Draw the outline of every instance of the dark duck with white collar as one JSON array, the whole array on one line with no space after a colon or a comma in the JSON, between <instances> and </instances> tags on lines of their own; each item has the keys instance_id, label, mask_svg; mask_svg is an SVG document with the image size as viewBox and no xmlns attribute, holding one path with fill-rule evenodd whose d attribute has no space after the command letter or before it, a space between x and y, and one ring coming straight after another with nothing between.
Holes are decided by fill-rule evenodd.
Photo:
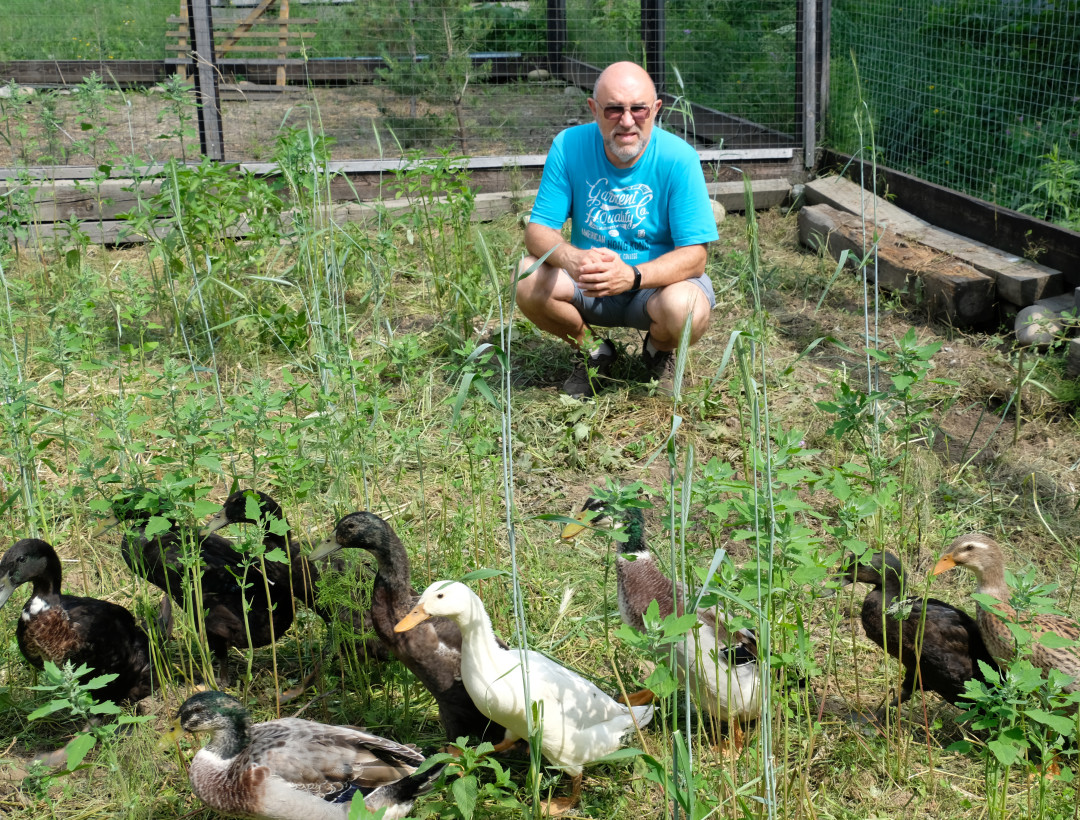
<instances>
[{"instance_id":1,"label":"dark duck with white collar","mask_svg":"<svg viewBox=\"0 0 1080 820\"><path fill-rule=\"evenodd\" d=\"M845 585L860 582L872 585L862 604L860 619L867 637L906 667L900 691L889 704L894 707L909 699L918 684L924 691L935 692L951 704L962 705L965 683L972 678L986 682L978 661L985 663L996 673L998 668L983 639L976 621L964 611L935 598L904 597L904 571L901 561L888 551L861 556L848 555L838 576Z\"/></svg>"},{"instance_id":2,"label":"dark duck with white collar","mask_svg":"<svg viewBox=\"0 0 1080 820\"><path fill-rule=\"evenodd\" d=\"M127 609L117 604L93 598L61 594L61 562L52 546L40 539L24 539L17 542L0 560L0 608L4 605L20 585L31 582L33 591L19 618L16 633L19 649L29 663L40 671L47 660L61 666L69 660L76 668L85 663L92 671L85 678L112 673L118 677L92 693L96 700L118 703L138 701L151 693L154 685L154 672L148 637Z\"/></svg>"}]
</instances>

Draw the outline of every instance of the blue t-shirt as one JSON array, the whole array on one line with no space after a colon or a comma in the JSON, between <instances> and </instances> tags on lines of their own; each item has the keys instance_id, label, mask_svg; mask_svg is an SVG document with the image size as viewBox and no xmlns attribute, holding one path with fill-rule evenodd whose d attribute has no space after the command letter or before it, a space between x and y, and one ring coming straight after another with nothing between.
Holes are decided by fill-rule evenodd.
<instances>
[{"instance_id":1,"label":"blue t-shirt","mask_svg":"<svg viewBox=\"0 0 1080 820\"><path fill-rule=\"evenodd\" d=\"M698 154L686 141L654 126L644 153L629 169L618 169L608 160L596 122L565 129L555 137L547 159L530 221L559 230L569 216L572 221L571 245L584 249L603 247L613 250L628 264L644 263L679 247L710 242L719 238Z\"/></svg>"}]
</instances>

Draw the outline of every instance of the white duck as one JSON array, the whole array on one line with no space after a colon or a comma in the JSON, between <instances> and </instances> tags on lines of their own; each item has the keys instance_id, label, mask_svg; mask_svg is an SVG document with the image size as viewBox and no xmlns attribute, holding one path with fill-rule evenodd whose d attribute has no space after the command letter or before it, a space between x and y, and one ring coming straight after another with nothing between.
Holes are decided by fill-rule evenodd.
<instances>
[{"instance_id":1,"label":"white duck","mask_svg":"<svg viewBox=\"0 0 1080 820\"><path fill-rule=\"evenodd\" d=\"M741 724L759 717L762 709L761 674L758 663L756 635L748 629L728 630L730 616L715 607L697 609L697 623L685 642L675 644L677 669L681 680L688 686L697 705L715 718L730 725L735 745L741 745ZM590 518L594 524L606 517L628 537L619 544L616 563L619 610L623 623L645 634L644 614L651 603L656 600L661 620L674 613L684 614L686 592L681 586L676 590L671 580L661 572L644 541L644 516L640 506L609 504L605 499L589 498L578 517L582 522ZM629 695L629 704L649 703L655 696L649 689ZM562 538L567 541L577 536L586 525L570 523L563 528Z\"/></svg>"},{"instance_id":2,"label":"white duck","mask_svg":"<svg viewBox=\"0 0 1080 820\"><path fill-rule=\"evenodd\" d=\"M397 632L405 631L432 616L445 616L458 624L462 633L461 675L466 689L482 714L506 728L506 738L495 750L503 750L522 738L527 738L530 701L537 706L542 717L542 752L552 766L572 776L571 797L552 800L543 808L551 815L563 814L577 803L581 790L583 766L619 749L628 733L649 723L653 713L652 705L629 707L619 703L586 679L536 651L500 647L495 637L489 617L481 600L465 584L439 580L425 590L414 609L394 627ZM528 677L528 699L525 681Z\"/></svg>"}]
</instances>

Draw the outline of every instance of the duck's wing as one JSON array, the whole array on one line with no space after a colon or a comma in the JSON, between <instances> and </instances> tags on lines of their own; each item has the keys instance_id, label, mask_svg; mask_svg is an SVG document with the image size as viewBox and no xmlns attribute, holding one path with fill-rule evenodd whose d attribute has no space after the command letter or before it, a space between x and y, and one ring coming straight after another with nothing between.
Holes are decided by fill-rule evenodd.
<instances>
[{"instance_id":1,"label":"duck's wing","mask_svg":"<svg viewBox=\"0 0 1080 820\"><path fill-rule=\"evenodd\" d=\"M397 781L413 772L423 761L423 755L415 749L355 728L326 725L294 718L285 718L252 726L251 741L244 753L247 757L246 765L266 767L274 775L300 788L327 794L349 783L364 788L373 788Z\"/></svg>"},{"instance_id":2,"label":"duck's wing","mask_svg":"<svg viewBox=\"0 0 1080 820\"><path fill-rule=\"evenodd\" d=\"M1047 614L1034 616L1029 623L1020 623L1032 632L1033 639L1030 645L1033 664L1044 669L1056 669L1073 676L1073 682L1065 687L1067 692L1080 691L1080 627L1076 622L1064 616ZM1049 646L1041 641L1044 635L1054 635L1072 642L1073 646Z\"/></svg>"},{"instance_id":3,"label":"duck's wing","mask_svg":"<svg viewBox=\"0 0 1080 820\"><path fill-rule=\"evenodd\" d=\"M713 635L716 643L717 653L729 666L737 666L756 662L758 658L758 645L755 633L747 628L732 630L728 629L728 616L714 608L706 609L698 609L698 619L705 629ZM703 633L702 640L707 637Z\"/></svg>"},{"instance_id":4,"label":"duck's wing","mask_svg":"<svg viewBox=\"0 0 1080 820\"><path fill-rule=\"evenodd\" d=\"M153 669L148 636L136 623L130 611L117 604L95 598L61 595L60 604L67 616L67 634L57 631L53 636L59 641L71 641L62 659L69 660L77 667L84 663L94 671L88 676L114 673L118 676L105 686L93 692L94 699L121 702L140 699L151 693L153 677Z\"/></svg>"}]
</instances>

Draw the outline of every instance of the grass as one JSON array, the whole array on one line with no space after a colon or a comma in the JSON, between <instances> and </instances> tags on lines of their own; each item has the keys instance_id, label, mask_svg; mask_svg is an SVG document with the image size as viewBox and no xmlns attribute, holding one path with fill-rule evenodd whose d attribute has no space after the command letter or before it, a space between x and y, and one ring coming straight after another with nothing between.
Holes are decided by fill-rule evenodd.
<instances>
[{"instance_id":1,"label":"grass","mask_svg":"<svg viewBox=\"0 0 1080 820\"><path fill-rule=\"evenodd\" d=\"M523 249L516 220L471 226L468 179L439 162L400 178L417 209L366 229L325 222L325 146L298 131L276 149L289 172L282 190L211 165L173 170L172 191L147 203L136 219L167 221L148 246L107 251L80 241L0 257L0 414L4 544L36 532L59 548L68 589L108 598L152 618L159 594L126 572L115 535L89 536L115 483L150 482L180 500L194 520L238 483L277 496L302 543L321 539L341 514L367 507L388 518L411 552L416 587L481 568L513 571L519 594L505 575L474 583L504 637L547 652L614 692L648 677L647 657L616 639L612 545L596 535L567 546L543 515L570 514L604 477L654 487L646 530L656 555L698 584L722 590L771 651L772 706L741 756L714 750L714 736L672 696L637 744L647 756L588 768L582 817L671 817L673 799L694 817L1076 817L1073 783L1045 778L1021 757L1005 765L951 706L919 694L878 733L847 718L876 708L900 676L847 615L862 593L817 597L843 549L888 548L901 555L920 589L971 609L969 577L922 581L944 544L956 533L979 528L1001 537L1018 574L1030 565L1062 609L1078 613L1074 465L1080 457L1070 394L1059 359L1026 357L1022 415L989 434L1016 385L1018 361L990 340L936 327L899 305L884 305L871 358L864 354L862 289L843 275L816 308L833 267L796 245L794 215L729 216L709 261L719 300L708 335L689 355L682 404L651 395L634 363L641 336L621 330L614 339L627 352L616 384L592 402L574 402L556 392L570 363L566 348L512 315L509 271ZM0 807L8 818L212 816L192 798L179 760L153 748L154 737L190 690L195 624L182 616L176 641L161 648L168 684L143 706L155 718L89 754L90 767L66 776L32 766L34 753L59 746L81 727L68 720L29 721L46 700L14 644L15 607L26 598L22 589L0 616L0 727L12 740L0 769ZM276 646L244 654L235 688L260 718L274 718L273 693L301 678L317 655L327 659L315 691L298 705L309 719L358 724L429 750L443 742L430 700L397 663L371 668L311 613L305 612ZM421 801L416 817L518 816L513 800L531 805L527 763L511 760L509 779L477 761L470 775L484 788L472 813L448 784ZM365 605L350 571L322 582L325 601ZM690 739L691 784L669 777L678 736ZM251 241L230 241L225 228L242 213L258 217ZM295 230L285 233L276 221L279 194L301 207ZM539 792L559 787L551 772L540 770ZM870 372L880 416L864 402Z\"/></svg>"}]
</instances>

